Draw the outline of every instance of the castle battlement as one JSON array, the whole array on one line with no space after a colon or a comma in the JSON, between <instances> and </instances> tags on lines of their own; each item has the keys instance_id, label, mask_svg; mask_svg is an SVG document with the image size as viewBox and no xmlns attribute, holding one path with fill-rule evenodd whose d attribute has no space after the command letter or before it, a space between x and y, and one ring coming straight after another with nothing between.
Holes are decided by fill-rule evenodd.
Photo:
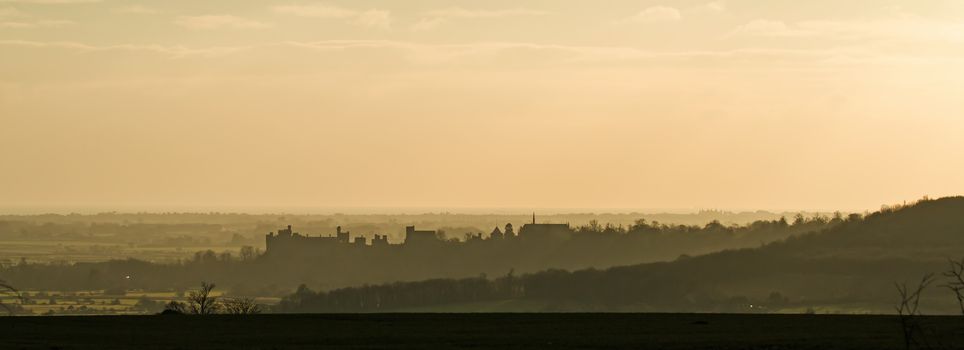
<instances>
[{"instance_id":1,"label":"castle battlement","mask_svg":"<svg viewBox=\"0 0 964 350\"><path fill-rule=\"evenodd\" d=\"M387 247L434 247L446 243L435 230L417 230L415 226L406 226L404 242L400 244L389 244L388 235L376 234L370 239L364 236L351 237L350 231L343 231L341 226L336 227L335 236L307 236L294 231L289 224L286 228L278 230L277 233L269 232L265 238L267 255L300 255L304 254L313 255L331 253L341 249ZM497 228L490 234L487 240L525 239L527 241L536 241L544 239L567 239L572 232L568 224L537 224L533 218L533 223L523 225L521 230L516 234L511 223L506 225L504 232ZM480 233L467 235L467 241L485 241Z\"/></svg>"}]
</instances>

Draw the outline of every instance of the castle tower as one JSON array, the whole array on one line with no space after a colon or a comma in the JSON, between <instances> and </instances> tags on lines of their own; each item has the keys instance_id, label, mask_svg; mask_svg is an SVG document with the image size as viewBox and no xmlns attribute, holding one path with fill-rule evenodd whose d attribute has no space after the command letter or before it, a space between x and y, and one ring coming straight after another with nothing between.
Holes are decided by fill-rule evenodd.
<instances>
[{"instance_id":1,"label":"castle tower","mask_svg":"<svg viewBox=\"0 0 964 350\"><path fill-rule=\"evenodd\" d=\"M350 243L350 232L348 231L342 231L342 227L337 225L336 229L336 233L337 241L340 243L346 243L344 244Z\"/></svg>"}]
</instances>

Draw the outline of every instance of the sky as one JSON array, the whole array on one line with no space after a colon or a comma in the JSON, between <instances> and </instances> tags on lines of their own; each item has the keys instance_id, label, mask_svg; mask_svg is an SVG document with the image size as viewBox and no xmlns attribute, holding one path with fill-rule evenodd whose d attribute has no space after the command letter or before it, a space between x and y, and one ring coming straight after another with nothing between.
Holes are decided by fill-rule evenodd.
<instances>
[{"instance_id":1,"label":"sky","mask_svg":"<svg viewBox=\"0 0 964 350\"><path fill-rule=\"evenodd\" d=\"M0 208L187 208L191 207L360 208L690 208L792 210L865 210L916 198L964 195L964 1L950 0L693 0L498 0L476 1L400 0L308 1L266 0L248 1L0 0Z\"/></svg>"}]
</instances>

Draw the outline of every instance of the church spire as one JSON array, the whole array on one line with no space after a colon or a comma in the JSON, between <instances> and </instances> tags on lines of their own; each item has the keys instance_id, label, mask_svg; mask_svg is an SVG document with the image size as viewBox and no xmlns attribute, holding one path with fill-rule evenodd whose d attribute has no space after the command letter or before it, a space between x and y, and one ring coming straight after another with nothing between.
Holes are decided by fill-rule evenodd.
<instances>
[{"instance_id":1,"label":"church spire","mask_svg":"<svg viewBox=\"0 0 964 350\"><path fill-rule=\"evenodd\" d=\"M532 224L536 224L536 221L535 214L533 211L532 218Z\"/></svg>"}]
</instances>

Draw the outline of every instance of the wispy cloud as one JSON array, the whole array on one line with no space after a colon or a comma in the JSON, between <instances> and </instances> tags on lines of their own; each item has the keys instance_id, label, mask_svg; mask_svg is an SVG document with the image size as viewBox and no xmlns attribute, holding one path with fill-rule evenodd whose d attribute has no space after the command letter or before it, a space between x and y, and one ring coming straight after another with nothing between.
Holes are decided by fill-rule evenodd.
<instances>
[{"instance_id":1,"label":"wispy cloud","mask_svg":"<svg viewBox=\"0 0 964 350\"><path fill-rule=\"evenodd\" d=\"M377 9L362 10L358 10L320 3L314 3L312 4L305 4L283 5L272 7L272 11L279 14L310 18L345 20L350 23L367 27L383 29L389 29L392 24L392 16L390 11Z\"/></svg>"},{"instance_id":2,"label":"wispy cloud","mask_svg":"<svg viewBox=\"0 0 964 350\"><path fill-rule=\"evenodd\" d=\"M313 4L306 4L286 5L276 6L271 9L275 12L281 14L313 18L323 18L338 19L351 18L358 15L358 11L331 5L317 3Z\"/></svg>"},{"instance_id":3,"label":"wispy cloud","mask_svg":"<svg viewBox=\"0 0 964 350\"><path fill-rule=\"evenodd\" d=\"M129 6L120 7L112 9L112 12L126 14L155 14L161 12L156 9L149 7L141 5L133 5Z\"/></svg>"},{"instance_id":4,"label":"wispy cloud","mask_svg":"<svg viewBox=\"0 0 964 350\"><path fill-rule=\"evenodd\" d=\"M379 40L354 40L290 41L248 46L194 48L148 44L95 45L86 43L57 41L52 42L21 40L0 40L0 46L9 46L42 49L61 49L85 52L103 52L112 51L151 52L172 57L207 56L218 56L241 53L261 49L275 50L280 47L289 47L321 52L341 52L353 50L387 49L402 52L415 62L434 63L449 61L471 56L490 56L501 52L522 50L543 51L554 51L571 62L605 61L662 58L712 57L727 57L745 55L773 55L779 53L784 54L805 55L808 51L769 50L753 49L722 51L698 51L660 52L631 47L609 46L580 46L515 42L486 42L463 44L427 44L405 41Z\"/></svg>"},{"instance_id":5,"label":"wispy cloud","mask_svg":"<svg viewBox=\"0 0 964 350\"><path fill-rule=\"evenodd\" d=\"M258 29L271 27L269 24L254 20L244 18L232 15L201 15L199 16L181 16L175 19L174 23L185 28L202 30L223 29Z\"/></svg>"},{"instance_id":6,"label":"wispy cloud","mask_svg":"<svg viewBox=\"0 0 964 350\"><path fill-rule=\"evenodd\" d=\"M716 61L744 62L752 60L774 64L781 62L848 63L855 62L838 59L842 57L869 57L874 56L862 49L853 48L818 50L802 50L755 48L724 50L664 51L653 51L634 47L612 46L585 46L563 45L516 42L489 42L466 44L433 45L410 42L378 40L329 40L312 42L286 42L282 45L329 53L358 50L385 49L413 63L431 65L459 62L477 62L496 58L503 54L509 54L517 58L519 54L532 53L535 61L541 64L553 63L560 64L596 64L662 62L677 62L700 60L709 62Z\"/></svg>"},{"instance_id":7,"label":"wispy cloud","mask_svg":"<svg viewBox=\"0 0 964 350\"><path fill-rule=\"evenodd\" d=\"M710 11L719 12L725 12L727 8L725 2L721 0L719 1L715 1L708 3L703 6L703 8Z\"/></svg>"},{"instance_id":8,"label":"wispy cloud","mask_svg":"<svg viewBox=\"0 0 964 350\"><path fill-rule=\"evenodd\" d=\"M788 26L785 22L772 20L761 19L757 19L737 27L730 35L760 36L773 37L799 37L812 35L813 33Z\"/></svg>"},{"instance_id":9,"label":"wispy cloud","mask_svg":"<svg viewBox=\"0 0 964 350\"><path fill-rule=\"evenodd\" d=\"M521 8L494 10L489 10L467 9L455 7L451 8L427 11L423 14L428 17L441 18L498 18L507 17L530 16L540 16L550 14L546 11L536 10Z\"/></svg>"},{"instance_id":10,"label":"wispy cloud","mask_svg":"<svg viewBox=\"0 0 964 350\"><path fill-rule=\"evenodd\" d=\"M59 27L72 24L76 22L65 20L38 18L15 8L0 8L0 28L15 29L27 29L38 28Z\"/></svg>"},{"instance_id":11,"label":"wispy cloud","mask_svg":"<svg viewBox=\"0 0 964 350\"><path fill-rule=\"evenodd\" d=\"M56 41L52 42L21 40L0 40L0 46L19 47L41 49L60 49L83 52L104 52L115 51L138 52L149 52L171 57L172 58L182 58L198 56L203 57L217 57L240 52L256 48L255 46L221 46L201 48L190 48L182 46L171 46L146 44L95 45L76 42Z\"/></svg>"},{"instance_id":12,"label":"wispy cloud","mask_svg":"<svg viewBox=\"0 0 964 350\"><path fill-rule=\"evenodd\" d=\"M26 14L15 8L9 7L7 8L0 8L0 18L9 18L26 17Z\"/></svg>"},{"instance_id":13,"label":"wispy cloud","mask_svg":"<svg viewBox=\"0 0 964 350\"><path fill-rule=\"evenodd\" d=\"M412 30L417 31L431 30L447 22L458 19L488 19L512 17L533 16L541 16L550 14L550 12L523 8L504 9L492 10L468 9L457 7L433 10L424 12L423 17L412 26Z\"/></svg>"},{"instance_id":14,"label":"wispy cloud","mask_svg":"<svg viewBox=\"0 0 964 350\"><path fill-rule=\"evenodd\" d=\"M682 17L681 11L673 7L661 6L656 6L647 8L632 16L618 21L620 23L643 23L666 22L671 22L680 21Z\"/></svg>"},{"instance_id":15,"label":"wispy cloud","mask_svg":"<svg viewBox=\"0 0 964 350\"><path fill-rule=\"evenodd\" d=\"M4 21L0 22L0 28L23 29L33 28L54 27L59 27L72 24L76 22L64 20L22 20L20 21Z\"/></svg>"},{"instance_id":16,"label":"wispy cloud","mask_svg":"<svg viewBox=\"0 0 964 350\"><path fill-rule=\"evenodd\" d=\"M363 26L376 28L387 29L391 28L392 20L390 12L379 10L369 10L359 14L355 20L355 22Z\"/></svg>"},{"instance_id":17,"label":"wispy cloud","mask_svg":"<svg viewBox=\"0 0 964 350\"><path fill-rule=\"evenodd\" d=\"M307 42L299 41L278 42L259 45L191 48L187 47L143 44L97 45L74 42L52 42L13 40L0 40L0 46L40 49L56 49L83 52L149 52L174 59L193 58L221 58L226 56L258 57L259 53L272 52L285 48L304 50L301 54L314 53L322 55L349 55L353 51L369 52L382 49L381 57L396 59L410 64L431 67L469 64L474 66L488 62L497 62L508 56L517 61L520 57L529 57L525 62L541 67L553 65L592 65L633 64L699 62L706 64L740 65L752 62L757 65L769 65L791 67L821 67L850 66L860 64L928 64L938 61L964 62L958 55L943 55L883 52L867 47L854 46L823 49L795 49L749 48L724 50L656 51L634 47L614 46L583 46L512 42L486 42L462 44L427 44L404 41L378 40L332 40ZM297 57L300 53L293 51L290 57Z\"/></svg>"},{"instance_id":18,"label":"wispy cloud","mask_svg":"<svg viewBox=\"0 0 964 350\"><path fill-rule=\"evenodd\" d=\"M852 20L813 20L788 23L782 21L759 19L751 21L734 29L728 36L800 38L820 38L824 40L863 41L871 40L878 41L905 41L918 43L927 41L938 42L964 42L964 22L922 18L904 14L899 17L891 18Z\"/></svg>"},{"instance_id":19,"label":"wispy cloud","mask_svg":"<svg viewBox=\"0 0 964 350\"><path fill-rule=\"evenodd\" d=\"M416 22L411 28L414 31L426 31L434 29L445 22L445 20L440 18L423 18Z\"/></svg>"}]
</instances>

